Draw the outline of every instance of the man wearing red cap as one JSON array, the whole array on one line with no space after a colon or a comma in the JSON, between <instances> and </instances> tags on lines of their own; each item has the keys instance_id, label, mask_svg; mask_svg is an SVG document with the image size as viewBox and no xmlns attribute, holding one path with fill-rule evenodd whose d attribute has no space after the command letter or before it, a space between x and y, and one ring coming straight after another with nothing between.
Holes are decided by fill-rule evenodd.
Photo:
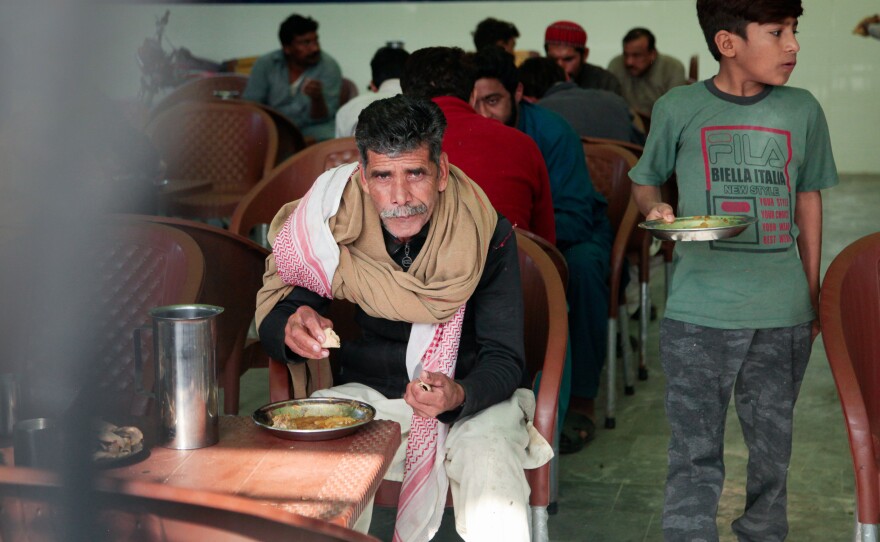
<instances>
[{"instance_id":1,"label":"man wearing red cap","mask_svg":"<svg viewBox=\"0 0 880 542\"><path fill-rule=\"evenodd\" d=\"M619 81L612 73L598 66L586 63L590 49L586 47L587 34L583 27L571 21L557 21L548 26L545 32L545 52L548 57L554 59L566 72L568 78L582 88L592 88L611 91L622 96L622 89Z\"/></svg>"}]
</instances>

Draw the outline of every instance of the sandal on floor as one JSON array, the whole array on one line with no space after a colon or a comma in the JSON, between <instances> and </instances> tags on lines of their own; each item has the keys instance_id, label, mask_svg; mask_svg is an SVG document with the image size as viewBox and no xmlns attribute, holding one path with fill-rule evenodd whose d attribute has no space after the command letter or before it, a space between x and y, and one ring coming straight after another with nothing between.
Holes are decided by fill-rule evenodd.
<instances>
[{"instance_id":1,"label":"sandal on floor","mask_svg":"<svg viewBox=\"0 0 880 542\"><path fill-rule=\"evenodd\" d=\"M569 412L564 422L559 444L559 449L561 454L568 454L575 453L581 450L586 444L594 439L596 435L596 427L594 422L589 418L581 414Z\"/></svg>"}]
</instances>

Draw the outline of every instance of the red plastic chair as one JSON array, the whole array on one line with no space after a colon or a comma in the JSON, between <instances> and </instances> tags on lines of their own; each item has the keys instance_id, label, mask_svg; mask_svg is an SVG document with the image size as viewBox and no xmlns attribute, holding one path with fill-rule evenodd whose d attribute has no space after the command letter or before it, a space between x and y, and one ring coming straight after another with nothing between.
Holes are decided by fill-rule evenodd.
<instances>
[{"instance_id":1,"label":"red plastic chair","mask_svg":"<svg viewBox=\"0 0 880 542\"><path fill-rule=\"evenodd\" d=\"M834 377L846 422L855 475L857 498L856 538L864 542L877 540L880 521L880 411L880 301L880 233L874 233L856 241L844 249L832 262L822 283L820 303L820 316L823 340L828 360Z\"/></svg>"},{"instance_id":2,"label":"red plastic chair","mask_svg":"<svg viewBox=\"0 0 880 542\"><path fill-rule=\"evenodd\" d=\"M131 219L148 221L169 226L185 232L197 242L205 258L206 268L204 286L198 302L224 307L224 312L217 317L217 362L221 386L224 390L224 414L237 414L239 410L240 378L249 368L267 366L268 358L258 355L255 344L247 345L247 337L253 318L256 295L261 286L268 250L248 239L226 230L202 223L182 219L148 216L132 216Z\"/></svg>"},{"instance_id":3,"label":"red plastic chair","mask_svg":"<svg viewBox=\"0 0 880 542\"><path fill-rule=\"evenodd\" d=\"M246 498L150 483L125 481L103 478L95 481L94 488L83 489L75 494L61 486L59 478L48 472L22 468L0 467L0 539L5 541L36 540L51 542L68 540L77 531L81 540L136 540L142 542L189 542L199 540L215 542L233 542L281 540L293 542L379 542L376 538L337 525L287 512ZM76 509L81 514L72 518L67 512ZM77 498L76 508L64 499Z\"/></svg>"},{"instance_id":4,"label":"red plastic chair","mask_svg":"<svg viewBox=\"0 0 880 542\"><path fill-rule=\"evenodd\" d=\"M355 97L358 96L359 92L357 85L350 79L343 77L340 90L339 103L340 107Z\"/></svg>"},{"instance_id":5,"label":"red plastic chair","mask_svg":"<svg viewBox=\"0 0 880 542\"><path fill-rule=\"evenodd\" d=\"M240 101L213 100L209 101L185 101L163 111L150 122L146 131L167 165L167 178L173 180L198 180L211 182L210 189L202 192L173 197L166 205L167 214L186 218L207 219L229 217L246 193L270 171L274 165L277 153L278 138L276 126L268 113L258 106Z\"/></svg>"},{"instance_id":6,"label":"red plastic chair","mask_svg":"<svg viewBox=\"0 0 880 542\"><path fill-rule=\"evenodd\" d=\"M322 173L334 167L359 160L359 154L353 137L348 137L329 140L309 146L296 154L271 171L265 178L250 189L232 213L229 229L239 235L250 236L252 228L265 224L269 224L282 206L303 196ZM259 235L261 244L265 244L265 232Z\"/></svg>"},{"instance_id":7,"label":"red plastic chair","mask_svg":"<svg viewBox=\"0 0 880 542\"><path fill-rule=\"evenodd\" d=\"M631 196L631 182L627 174L637 161L636 155L616 145L584 143L584 151L587 165L596 190L605 196L608 202L607 213L616 237L612 245L609 282L610 294L608 325L607 378L607 395L605 428L615 428L616 384L617 354L616 341L618 330L622 336L624 386L626 395L634 393L632 374L632 355L629 340L629 319L625 303L625 296L621 288L622 274L624 270L624 259L627 254L639 255L642 248L642 240L633 238L633 233L640 214Z\"/></svg>"},{"instance_id":8,"label":"red plastic chair","mask_svg":"<svg viewBox=\"0 0 880 542\"><path fill-rule=\"evenodd\" d=\"M90 391L80 391L79 401L94 400L102 414L123 414L144 415L153 403L138 392L135 366L134 330L138 328L150 328L152 323L148 310L158 306L196 303L202 289L205 266L203 254L197 243L185 233L166 226L118 219L103 221L102 228L85 250L100 281L89 297L96 308L94 321L95 341L94 361L84 379L88 378ZM152 333L144 337L145 364L143 385L147 389L152 388ZM33 360L25 366L33 383L41 382L48 367L44 360Z\"/></svg>"},{"instance_id":9,"label":"red plastic chair","mask_svg":"<svg viewBox=\"0 0 880 542\"><path fill-rule=\"evenodd\" d=\"M153 118L168 109L186 101L202 101L220 99L239 99L247 86L248 75L231 74L218 74L194 79L183 84L175 89L162 99L150 112L150 117Z\"/></svg>"}]
</instances>

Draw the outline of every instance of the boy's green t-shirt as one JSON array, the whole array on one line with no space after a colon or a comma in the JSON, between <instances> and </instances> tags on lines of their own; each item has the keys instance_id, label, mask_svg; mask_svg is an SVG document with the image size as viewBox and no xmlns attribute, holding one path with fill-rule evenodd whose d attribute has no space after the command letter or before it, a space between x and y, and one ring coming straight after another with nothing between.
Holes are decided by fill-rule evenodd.
<instances>
[{"instance_id":1,"label":"boy's green t-shirt","mask_svg":"<svg viewBox=\"0 0 880 542\"><path fill-rule=\"evenodd\" d=\"M656 103L644 153L629 177L640 185L661 185L675 172L679 191L677 216L710 215L743 215L757 217L759 221L735 238L708 242L678 242L675 246L673 275L665 313L667 318L722 329L787 327L814 320L806 277L795 246L798 230L794 222L796 192L821 190L839 183L824 113L815 98L806 90L789 87L770 87L753 97L740 97L724 94L709 81L672 89Z\"/></svg>"}]
</instances>

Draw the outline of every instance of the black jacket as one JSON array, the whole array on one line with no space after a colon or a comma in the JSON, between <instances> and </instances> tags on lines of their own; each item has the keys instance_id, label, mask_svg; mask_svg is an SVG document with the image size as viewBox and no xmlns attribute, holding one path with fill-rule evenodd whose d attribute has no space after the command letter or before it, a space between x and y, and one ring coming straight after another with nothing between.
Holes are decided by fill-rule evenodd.
<instances>
[{"instance_id":1,"label":"black jacket","mask_svg":"<svg viewBox=\"0 0 880 542\"><path fill-rule=\"evenodd\" d=\"M461 408L441 414L437 419L450 424L460 417L471 415L508 398L516 388L529 386L525 372L523 337L523 305L515 234L508 220L500 216L490 246L484 271L475 291L467 303L454 379L465 388L466 402ZM362 331L362 337L354 341L343 338L334 376L335 384L355 382L369 386L389 398L402 398L408 381L405 359L411 324L370 317L358 307L355 318ZM303 288L295 288L287 297L276 305L261 323L259 333L264 349L272 358L292 362L303 360L284 345L284 328L289 317L302 305L308 305L325 315L331 301ZM392 259L400 266L405 252L397 242L386 242ZM414 259L424 239L418 235L410 244L409 256Z\"/></svg>"}]
</instances>

